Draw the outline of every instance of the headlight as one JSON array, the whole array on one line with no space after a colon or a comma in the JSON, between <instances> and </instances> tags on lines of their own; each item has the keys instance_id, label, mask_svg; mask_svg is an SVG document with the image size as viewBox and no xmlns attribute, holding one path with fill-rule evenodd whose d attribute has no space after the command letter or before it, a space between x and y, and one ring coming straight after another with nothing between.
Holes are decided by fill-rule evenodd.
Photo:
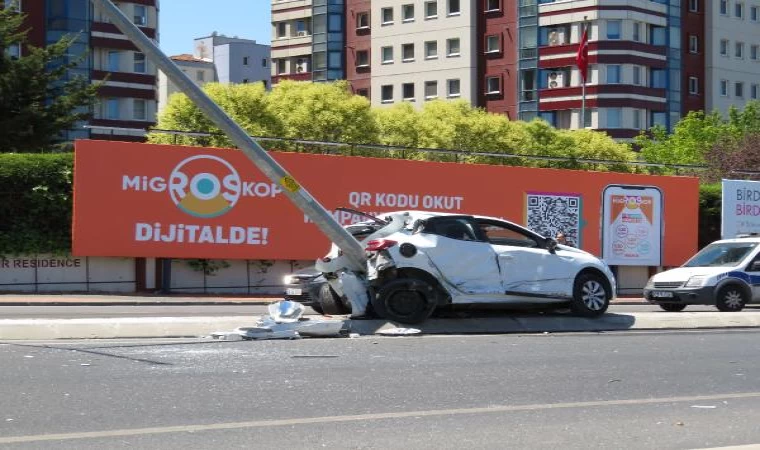
<instances>
[{"instance_id":1,"label":"headlight","mask_svg":"<svg viewBox=\"0 0 760 450\"><path fill-rule=\"evenodd\" d=\"M295 279L294 278L292 275L285 275L283 279L283 284L287 285L292 284L294 284Z\"/></svg>"},{"instance_id":2,"label":"headlight","mask_svg":"<svg viewBox=\"0 0 760 450\"><path fill-rule=\"evenodd\" d=\"M654 277L650 277L647 282L645 287L648 288L654 287L653 286L654 282L653 281Z\"/></svg>"},{"instance_id":3,"label":"headlight","mask_svg":"<svg viewBox=\"0 0 760 450\"><path fill-rule=\"evenodd\" d=\"M684 286L685 287L702 287L707 279L709 277L703 276L693 276L688 280Z\"/></svg>"}]
</instances>

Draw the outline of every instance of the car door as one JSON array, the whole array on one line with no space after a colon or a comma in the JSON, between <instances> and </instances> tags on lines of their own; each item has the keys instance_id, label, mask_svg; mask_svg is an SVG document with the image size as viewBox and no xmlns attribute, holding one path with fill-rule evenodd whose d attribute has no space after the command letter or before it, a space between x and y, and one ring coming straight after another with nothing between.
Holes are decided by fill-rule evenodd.
<instances>
[{"instance_id":1,"label":"car door","mask_svg":"<svg viewBox=\"0 0 760 450\"><path fill-rule=\"evenodd\" d=\"M429 245L422 250L428 255L432 263L445 279L449 283L465 294L503 294L503 289L495 251L491 245L483 240L477 233L471 218L452 216L450 217L438 217L428 220L421 232L426 235Z\"/></svg>"},{"instance_id":2,"label":"car door","mask_svg":"<svg viewBox=\"0 0 760 450\"><path fill-rule=\"evenodd\" d=\"M752 286L752 296L753 294L752 302L760 302L760 253L757 254L747 267L746 271L750 278L750 283Z\"/></svg>"},{"instance_id":3,"label":"car door","mask_svg":"<svg viewBox=\"0 0 760 450\"><path fill-rule=\"evenodd\" d=\"M560 250L553 253L547 249L543 238L527 230L506 222L491 220L479 220L478 225L486 239L493 247L498 259L502 282L506 295L526 297L545 297L550 298L571 296L573 280L577 271L571 253Z\"/></svg>"}]
</instances>

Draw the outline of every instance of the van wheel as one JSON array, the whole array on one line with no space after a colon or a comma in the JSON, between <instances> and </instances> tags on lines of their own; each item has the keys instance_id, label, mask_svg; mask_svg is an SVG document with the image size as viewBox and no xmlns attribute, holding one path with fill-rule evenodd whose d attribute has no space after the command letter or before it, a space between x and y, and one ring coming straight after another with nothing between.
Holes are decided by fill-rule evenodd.
<instances>
[{"instance_id":1,"label":"van wheel","mask_svg":"<svg viewBox=\"0 0 760 450\"><path fill-rule=\"evenodd\" d=\"M436 306L436 293L434 288L425 281L413 278L402 278L388 282L380 288L376 295L372 296L371 303L375 313L382 318L408 324L414 324L422 322L430 317Z\"/></svg>"},{"instance_id":2,"label":"van wheel","mask_svg":"<svg viewBox=\"0 0 760 450\"><path fill-rule=\"evenodd\" d=\"M604 279L601 276L594 273L583 273L575 280L573 299L570 305L571 309L574 314L586 317L596 317L602 315L608 309L611 296Z\"/></svg>"},{"instance_id":3,"label":"van wheel","mask_svg":"<svg viewBox=\"0 0 760 450\"><path fill-rule=\"evenodd\" d=\"M336 315L342 315L349 314L350 310L345 306L338 295L327 282L320 287L318 302L321 310L321 314Z\"/></svg>"},{"instance_id":4,"label":"van wheel","mask_svg":"<svg viewBox=\"0 0 760 450\"><path fill-rule=\"evenodd\" d=\"M669 303L661 303L663 304L659 304L660 308L668 312L678 312L682 311L686 308L687 304Z\"/></svg>"},{"instance_id":5,"label":"van wheel","mask_svg":"<svg viewBox=\"0 0 760 450\"><path fill-rule=\"evenodd\" d=\"M739 285L729 285L721 288L718 292L716 298L716 305L717 309L723 312L737 312L742 310L746 304L748 300L746 293Z\"/></svg>"}]
</instances>

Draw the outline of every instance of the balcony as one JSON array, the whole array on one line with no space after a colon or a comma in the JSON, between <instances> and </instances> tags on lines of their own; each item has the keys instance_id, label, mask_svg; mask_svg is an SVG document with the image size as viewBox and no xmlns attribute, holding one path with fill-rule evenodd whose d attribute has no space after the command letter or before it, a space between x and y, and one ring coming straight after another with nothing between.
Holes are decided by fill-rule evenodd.
<instances>
[{"instance_id":1,"label":"balcony","mask_svg":"<svg viewBox=\"0 0 760 450\"><path fill-rule=\"evenodd\" d=\"M302 73L286 74L281 74L272 76L272 84L274 85L284 80L301 81L312 81L312 72L300 72Z\"/></svg>"}]
</instances>

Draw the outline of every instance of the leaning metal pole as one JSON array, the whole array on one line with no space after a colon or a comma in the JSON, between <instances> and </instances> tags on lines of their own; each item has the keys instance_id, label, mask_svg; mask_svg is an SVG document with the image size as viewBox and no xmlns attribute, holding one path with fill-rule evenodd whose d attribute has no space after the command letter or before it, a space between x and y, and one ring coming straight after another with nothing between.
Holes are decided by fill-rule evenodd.
<instances>
[{"instance_id":1,"label":"leaning metal pole","mask_svg":"<svg viewBox=\"0 0 760 450\"><path fill-rule=\"evenodd\" d=\"M220 128L269 179L281 186L284 194L310 218L327 237L339 247L352 263L354 270L364 270L366 259L364 251L360 243L336 221L330 213L252 138L216 104L184 73L135 25L109 0L93 0L102 7L113 24L133 42L161 71L185 93L206 116Z\"/></svg>"}]
</instances>

